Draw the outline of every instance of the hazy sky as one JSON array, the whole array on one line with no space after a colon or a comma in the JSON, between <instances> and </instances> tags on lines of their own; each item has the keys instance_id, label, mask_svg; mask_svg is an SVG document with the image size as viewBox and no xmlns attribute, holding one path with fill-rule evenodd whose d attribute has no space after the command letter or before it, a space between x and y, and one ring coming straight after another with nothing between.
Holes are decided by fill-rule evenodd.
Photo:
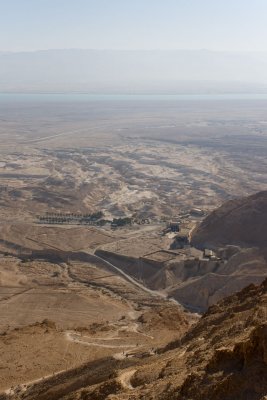
<instances>
[{"instance_id":1,"label":"hazy sky","mask_svg":"<svg viewBox=\"0 0 267 400\"><path fill-rule=\"evenodd\" d=\"M267 0L0 0L0 51L18 51L60 48L122 49L197 49L226 50L246 50L267 51Z\"/></svg>"}]
</instances>

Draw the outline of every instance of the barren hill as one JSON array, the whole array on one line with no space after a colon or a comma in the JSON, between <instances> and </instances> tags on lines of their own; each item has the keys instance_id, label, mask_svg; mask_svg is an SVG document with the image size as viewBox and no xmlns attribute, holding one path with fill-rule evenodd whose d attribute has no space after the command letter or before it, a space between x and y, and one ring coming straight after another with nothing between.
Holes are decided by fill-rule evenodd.
<instances>
[{"instance_id":1,"label":"barren hill","mask_svg":"<svg viewBox=\"0 0 267 400\"><path fill-rule=\"evenodd\" d=\"M267 191L262 191L246 198L242 198L229 201L211 213L193 233L192 238L192 244L201 248L205 247L212 248L216 248L231 244L243 247L258 247L266 250L267 242Z\"/></svg>"}]
</instances>

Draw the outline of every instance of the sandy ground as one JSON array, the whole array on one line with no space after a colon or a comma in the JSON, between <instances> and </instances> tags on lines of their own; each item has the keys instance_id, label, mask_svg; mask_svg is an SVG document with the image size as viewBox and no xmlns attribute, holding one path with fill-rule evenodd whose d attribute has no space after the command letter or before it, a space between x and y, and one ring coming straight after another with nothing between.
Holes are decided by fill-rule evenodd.
<instances>
[{"instance_id":1,"label":"sandy ground","mask_svg":"<svg viewBox=\"0 0 267 400\"><path fill-rule=\"evenodd\" d=\"M161 325L160 333L157 326L154 330L134 319L143 312L127 311L122 319L97 323L96 317L91 319L92 324L73 330L58 329L55 324L48 320L19 328L8 329L0 334L0 348L1 354L0 373L0 390L6 390L21 384L27 385L31 383L54 375L62 371L74 368L86 362L93 361L108 356L112 356L119 361L144 352L151 352L155 347L167 342L175 336L168 326ZM126 376L125 384L129 381ZM153 335L147 334L151 331Z\"/></svg>"},{"instance_id":2,"label":"sandy ground","mask_svg":"<svg viewBox=\"0 0 267 400\"><path fill-rule=\"evenodd\" d=\"M153 348L167 342L177 334L181 335L179 331L175 332L171 326L165 326L164 322L160 321L161 330L149 323L150 319L138 321L144 311L154 308L149 318L157 318L158 312L156 307L163 307L172 304L148 289L144 290L141 284L134 284L118 275L105 263L96 257L90 262L70 260L66 263L58 263L47 260L36 259L23 261L15 257L8 256L0 258L0 311L1 315L0 338L1 361L0 366L0 389L9 390L12 386L37 380L103 357L112 356L120 361L135 354L149 351ZM178 307L174 303L172 313Z\"/></svg>"}]
</instances>

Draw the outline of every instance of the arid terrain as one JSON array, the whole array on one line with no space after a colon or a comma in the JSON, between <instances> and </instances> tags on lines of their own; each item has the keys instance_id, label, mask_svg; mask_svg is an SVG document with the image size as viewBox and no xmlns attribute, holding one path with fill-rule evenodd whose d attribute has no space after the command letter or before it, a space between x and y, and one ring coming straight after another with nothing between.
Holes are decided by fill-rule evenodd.
<instances>
[{"instance_id":1,"label":"arid terrain","mask_svg":"<svg viewBox=\"0 0 267 400\"><path fill-rule=\"evenodd\" d=\"M138 100L68 100L63 102L31 97L27 99L18 96L15 101L0 99L0 349L0 400L14 400L169 399L263 400L266 393L266 289L267 263L266 242L267 138L266 101L253 100Z\"/></svg>"},{"instance_id":2,"label":"arid terrain","mask_svg":"<svg viewBox=\"0 0 267 400\"><path fill-rule=\"evenodd\" d=\"M137 214L159 219L163 216L168 218L192 207L200 207L208 212L228 199L266 189L266 173L267 123L265 117L266 101L218 100L214 102L206 100L185 101L135 100L118 101L114 100L56 102L45 100L23 99L1 101L0 118L1 158L0 163L1 195L1 218L34 219L37 214L54 211L87 212L104 209L106 217Z\"/></svg>"}]
</instances>

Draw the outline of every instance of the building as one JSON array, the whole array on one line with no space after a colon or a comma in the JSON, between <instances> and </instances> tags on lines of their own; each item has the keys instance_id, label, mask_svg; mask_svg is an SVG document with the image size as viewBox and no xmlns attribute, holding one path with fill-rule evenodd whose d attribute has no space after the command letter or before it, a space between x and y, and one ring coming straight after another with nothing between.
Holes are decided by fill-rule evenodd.
<instances>
[{"instance_id":1,"label":"building","mask_svg":"<svg viewBox=\"0 0 267 400\"><path fill-rule=\"evenodd\" d=\"M205 249L204 252L204 257L208 258L212 258L214 257L214 253L213 251L209 249Z\"/></svg>"},{"instance_id":2,"label":"building","mask_svg":"<svg viewBox=\"0 0 267 400\"><path fill-rule=\"evenodd\" d=\"M169 227L172 232L179 232L180 230L180 223L177 221L172 221L169 223Z\"/></svg>"},{"instance_id":3,"label":"building","mask_svg":"<svg viewBox=\"0 0 267 400\"><path fill-rule=\"evenodd\" d=\"M198 208L194 208L190 210L190 214L193 216L197 216L200 217L205 215L204 211Z\"/></svg>"}]
</instances>

